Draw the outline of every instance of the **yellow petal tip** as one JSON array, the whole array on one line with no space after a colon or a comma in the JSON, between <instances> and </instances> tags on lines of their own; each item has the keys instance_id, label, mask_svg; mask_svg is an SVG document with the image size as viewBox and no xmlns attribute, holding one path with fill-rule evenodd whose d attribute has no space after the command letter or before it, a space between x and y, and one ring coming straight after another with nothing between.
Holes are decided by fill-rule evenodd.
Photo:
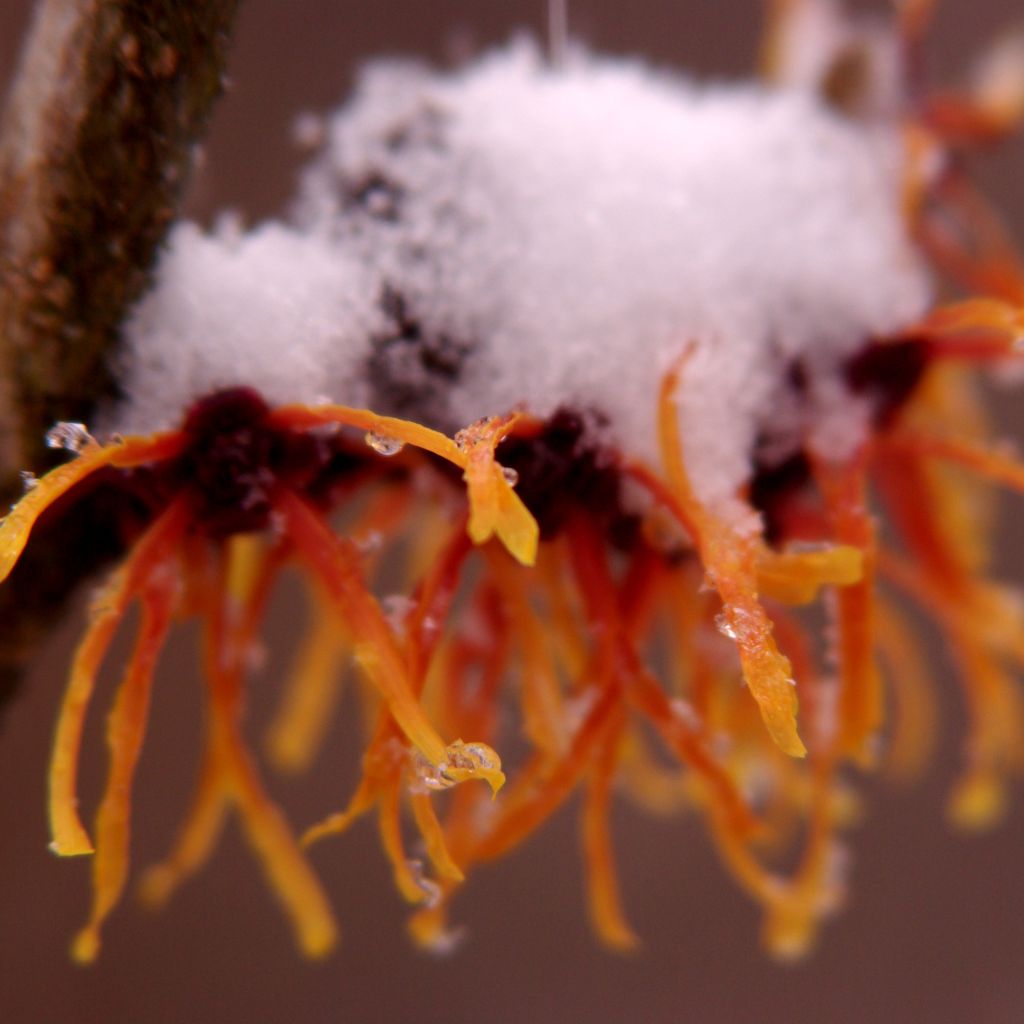
<instances>
[{"instance_id":1,"label":"yellow petal tip","mask_svg":"<svg viewBox=\"0 0 1024 1024\"><path fill-rule=\"evenodd\" d=\"M78 933L72 943L70 953L72 960L78 964L87 965L94 963L98 956L100 948L100 942L98 933L94 928L88 927Z\"/></svg>"},{"instance_id":2,"label":"yellow petal tip","mask_svg":"<svg viewBox=\"0 0 1024 1024\"><path fill-rule=\"evenodd\" d=\"M53 841L48 845L49 850L56 855L63 857L90 855L95 852L94 847L87 836L73 840Z\"/></svg>"}]
</instances>

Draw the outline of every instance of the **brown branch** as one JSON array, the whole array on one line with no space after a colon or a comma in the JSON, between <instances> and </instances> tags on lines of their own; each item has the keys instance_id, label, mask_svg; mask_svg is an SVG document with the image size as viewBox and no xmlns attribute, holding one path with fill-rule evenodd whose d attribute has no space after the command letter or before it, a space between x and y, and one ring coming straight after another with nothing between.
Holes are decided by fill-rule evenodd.
<instances>
[{"instance_id":1,"label":"brown branch","mask_svg":"<svg viewBox=\"0 0 1024 1024\"><path fill-rule=\"evenodd\" d=\"M5 114L0 141L0 242L3 275L0 293L0 362L7 390L0 442L0 473L9 477L19 468L39 464L43 433L55 419L85 419L97 400L114 390L108 362L125 310L141 293L158 246L175 211L189 171L193 147L201 137L213 102L221 91L226 45L238 0L44 0L39 5Z\"/></svg>"},{"instance_id":2,"label":"brown branch","mask_svg":"<svg viewBox=\"0 0 1024 1024\"><path fill-rule=\"evenodd\" d=\"M43 434L56 419L88 420L98 401L116 391L110 362L124 315L143 290L160 243L176 211L189 173L194 147L202 137L212 105L222 89L226 50L238 0L40 0L0 127L0 501L18 494L18 470L46 466ZM63 529L50 543L35 545L19 581L0 590L0 692L6 667L16 663L47 613L93 559L68 557L84 540Z\"/></svg>"}]
</instances>

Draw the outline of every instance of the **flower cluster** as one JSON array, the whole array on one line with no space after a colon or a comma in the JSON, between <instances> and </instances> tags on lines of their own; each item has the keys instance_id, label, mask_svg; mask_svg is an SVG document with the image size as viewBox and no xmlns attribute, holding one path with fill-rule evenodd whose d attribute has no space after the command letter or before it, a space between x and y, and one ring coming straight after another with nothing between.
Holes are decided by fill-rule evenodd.
<instances>
[{"instance_id":1,"label":"flower cluster","mask_svg":"<svg viewBox=\"0 0 1024 1024\"><path fill-rule=\"evenodd\" d=\"M705 480L700 436L685 428L687 375L709 380L702 340L681 334L649 400L653 437L635 447L601 428L599 414L568 404L538 414L528 395L449 436L429 425L332 402L270 405L245 376L190 403L177 429L97 443L79 424L58 424L51 441L75 457L34 484L0 526L0 579L10 574L37 524L58 522L101 494L127 555L94 600L58 719L49 779L52 847L60 855L95 854L93 911L72 947L76 960L96 957L101 927L128 883L132 781L143 742L155 663L174 619L200 618L207 711L206 741L194 799L171 852L142 878L143 896L159 904L208 857L228 811L234 809L307 954L325 954L337 936L328 900L302 852L305 844L343 831L361 815L374 814L398 890L416 908L409 927L417 943L440 949L451 941L450 903L468 872L522 843L579 790L587 899L595 931L611 947L636 943L617 889L609 813L615 791L656 813L696 812L732 876L765 909L764 943L777 956L800 955L845 895L843 831L857 812L849 768L912 777L928 757L934 714L926 664L893 592L915 599L940 623L958 664L969 715L964 771L950 799L952 820L972 828L993 822L1003 808L1008 780L1024 768L1024 707L1014 673L1024 657L1020 603L989 575L988 485L1024 490L1024 467L989 439L975 371L1017 359L1024 334L1024 268L960 159L977 142L1010 132L1024 106L1024 67L997 50L972 92L916 96L900 110L901 195L892 197L916 253L939 281L963 295L885 331L834 346L823 369L810 355L778 360L771 398L787 395L785 445L766 430L747 447L744 478L724 499ZM367 727L361 779L345 806L298 839L267 792L245 738L241 711L253 648L273 585L290 565L304 572L315 609L269 737L270 760L286 771L307 768L321 742L347 660L359 666ZM869 71L887 45L918 46L926 5L907 3L891 36L834 21L828 58L816 69L799 60L801 38L831 4L780 4L770 50L776 76L808 77L852 118L897 120L882 74ZM77 813L76 766L95 675L131 605L140 606L136 640L109 718L110 774L91 834ZM858 410L859 430L829 410L826 395ZM383 596L381 578L405 577L401 595ZM402 345L420 341L404 322Z\"/></svg>"}]
</instances>

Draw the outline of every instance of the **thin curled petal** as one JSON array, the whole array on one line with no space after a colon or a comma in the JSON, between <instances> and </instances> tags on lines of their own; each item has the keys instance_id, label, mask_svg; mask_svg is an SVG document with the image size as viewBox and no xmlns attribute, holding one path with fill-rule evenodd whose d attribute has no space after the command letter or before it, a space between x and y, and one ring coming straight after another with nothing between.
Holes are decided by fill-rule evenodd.
<instances>
[{"instance_id":1,"label":"thin curled petal","mask_svg":"<svg viewBox=\"0 0 1024 1024\"><path fill-rule=\"evenodd\" d=\"M357 557L349 545L336 537L318 515L298 495L285 491L279 498L278 505L297 550L324 586L353 640L356 660L384 698L398 725L431 766L439 771L442 784L454 784L472 778L484 779L495 793L504 781L499 755L484 744L466 744L460 740L447 746L427 718L411 685L404 659L382 610L360 577Z\"/></svg>"},{"instance_id":2,"label":"thin curled petal","mask_svg":"<svg viewBox=\"0 0 1024 1024\"><path fill-rule=\"evenodd\" d=\"M525 565L534 565L539 537L538 525L513 489L494 457L495 448L514 426L519 417L514 414L506 417L495 417L461 430L456 440L465 457L464 474L470 501L469 535L475 544L482 544L496 535L516 559Z\"/></svg>"},{"instance_id":3,"label":"thin curled petal","mask_svg":"<svg viewBox=\"0 0 1024 1024\"><path fill-rule=\"evenodd\" d=\"M346 672L345 659L351 645L343 630L338 629L336 612L320 586L313 583L309 588L312 618L284 684L282 697L265 735L265 743L271 762L281 771L296 773L307 769L322 747L342 692ZM398 528L409 510L409 499L404 489L396 487L385 491L368 504L351 530L351 540L362 551L372 544L373 538ZM373 560L371 556L365 561L372 568Z\"/></svg>"},{"instance_id":4,"label":"thin curled petal","mask_svg":"<svg viewBox=\"0 0 1024 1024\"><path fill-rule=\"evenodd\" d=\"M862 550L849 544L838 544L811 550L785 550L777 553L766 549L758 553L757 576L757 588L763 595L786 604L796 605L809 603L815 600L823 586L849 586L862 581L864 570L864 555Z\"/></svg>"},{"instance_id":5,"label":"thin curled petal","mask_svg":"<svg viewBox=\"0 0 1024 1024\"><path fill-rule=\"evenodd\" d=\"M446 843L443 828L437 817L430 795L425 793L413 793L410 797L410 802L416 824L424 841L427 853L439 876L447 881L457 883L464 880L464 874L453 859Z\"/></svg>"},{"instance_id":6,"label":"thin curled petal","mask_svg":"<svg viewBox=\"0 0 1024 1024\"><path fill-rule=\"evenodd\" d=\"M218 764L216 752L208 742L192 803L170 853L163 861L154 865L144 874L139 886L139 896L144 903L154 909L162 907L182 883L207 861L225 822L229 805L228 793L223 783L223 768Z\"/></svg>"},{"instance_id":7,"label":"thin curled petal","mask_svg":"<svg viewBox=\"0 0 1024 1024\"><path fill-rule=\"evenodd\" d=\"M87 709L91 698L99 665L123 616L129 595L125 593L125 575L123 571L114 576L101 600L100 609L78 647L59 714L49 772L49 794L48 805L51 840L50 849L59 856L70 856L94 853L94 847L79 817L77 791L78 760Z\"/></svg>"},{"instance_id":8,"label":"thin curled petal","mask_svg":"<svg viewBox=\"0 0 1024 1024\"><path fill-rule=\"evenodd\" d=\"M420 903L430 898L430 891L423 883L422 875L414 869L406 854L401 831L400 798L400 775L396 772L382 787L378 803L378 827L382 845L391 864L395 886L409 903Z\"/></svg>"},{"instance_id":9,"label":"thin curled petal","mask_svg":"<svg viewBox=\"0 0 1024 1024\"><path fill-rule=\"evenodd\" d=\"M862 452L846 464L816 467L820 486L836 538L862 552L863 560L861 577L839 591L836 600L837 646L841 686L839 716L840 742L844 751L864 763L872 758L872 741L884 720L884 697L875 655L875 624L876 528L867 507L867 469L866 452Z\"/></svg>"},{"instance_id":10,"label":"thin curled petal","mask_svg":"<svg viewBox=\"0 0 1024 1024\"><path fill-rule=\"evenodd\" d=\"M77 783L78 760L85 718L94 687L96 674L109 645L130 604L150 576L157 571L185 527L186 511L184 504L178 501L159 519L138 542L127 562L113 576L92 606L93 619L76 652L66 692L59 713L49 771L49 794L48 803L52 850L62 856L93 853L93 846L78 814Z\"/></svg>"},{"instance_id":11,"label":"thin curled petal","mask_svg":"<svg viewBox=\"0 0 1024 1024\"><path fill-rule=\"evenodd\" d=\"M293 925L301 950L310 957L326 956L337 940L337 927L326 896L282 814L264 788L240 732L245 654L265 599L265 588L272 575L273 561L262 563L263 572L240 572L235 563L249 553L245 545L234 544L221 554L216 575L203 586L207 624L204 657L208 685L210 761L224 790L238 810L247 838L263 867L272 891L277 895ZM241 616L231 615L229 597L241 602ZM250 591L231 593L231 586L241 586L245 580Z\"/></svg>"},{"instance_id":12,"label":"thin curled petal","mask_svg":"<svg viewBox=\"0 0 1024 1024\"><path fill-rule=\"evenodd\" d=\"M620 722L614 724L597 752L586 785L581 820L581 839L586 867L588 900L592 924L600 938L613 949L628 951L638 947L639 939L628 923L622 907L614 861L609 822L611 790L617 758L617 747L621 726Z\"/></svg>"},{"instance_id":13,"label":"thin curled petal","mask_svg":"<svg viewBox=\"0 0 1024 1024\"><path fill-rule=\"evenodd\" d=\"M807 753L797 731L797 700L789 662L778 649L772 636L771 623L757 596L757 548L754 538L742 535L700 503L687 477L674 403L682 361L663 379L658 410L658 430L666 476L677 501L685 512L686 521L682 524L692 530L710 581L722 599L725 628L736 643L745 680L760 709L766 728L781 750L792 756L801 757Z\"/></svg>"},{"instance_id":14,"label":"thin curled petal","mask_svg":"<svg viewBox=\"0 0 1024 1024\"><path fill-rule=\"evenodd\" d=\"M345 811L333 813L305 831L300 840L301 846L305 848L328 836L342 834L356 819L370 810L376 798L376 785L365 776Z\"/></svg>"},{"instance_id":15,"label":"thin curled petal","mask_svg":"<svg viewBox=\"0 0 1024 1024\"><path fill-rule=\"evenodd\" d=\"M912 780L919 776L928 762L936 741L938 715L930 678L919 645L902 613L890 602L880 602L876 632L880 656L886 666L896 700L895 724L890 733L885 768L895 779Z\"/></svg>"},{"instance_id":16,"label":"thin curled petal","mask_svg":"<svg viewBox=\"0 0 1024 1024\"><path fill-rule=\"evenodd\" d=\"M301 948L308 956L316 958L326 955L337 942L337 926L322 887L302 853L281 813L262 789L251 764L235 738L226 738L227 742L233 794L250 842L262 862L273 890L280 898L296 929Z\"/></svg>"},{"instance_id":17,"label":"thin curled petal","mask_svg":"<svg viewBox=\"0 0 1024 1024\"><path fill-rule=\"evenodd\" d=\"M542 824L569 796L585 770L595 743L599 740L616 706L617 696L612 686L607 686L596 697L587 715L578 728L566 753L556 760L537 755L521 770L497 820L474 851L474 859L487 860L494 859L519 843Z\"/></svg>"},{"instance_id":18,"label":"thin curled petal","mask_svg":"<svg viewBox=\"0 0 1024 1024\"><path fill-rule=\"evenodd\" d=\"M38 480L35 486L23 496L0 523L0 584L6 579L17 562L39 517L60 498L88 476L105 466L125 468L172 457L181 451L183 441L177 433L156 435L151 438L133 438L104 446L90 444L71 461L55 468Z\"/></svg>"},{"instance_id":19,"label":"thin curled petal","mask_svg":"<svg viewBox=\"0 0 1024 1024\"><path fill-rule=\"evenodd\" d=\"M298 554L320 581L334 605L342 623L352 638L356 660L384 698L394 718L409 739L432 765L437 766L445 761L446 745L429 721L411 687L404 659L382 609L361 578L357 555L345 541L336 537L319 515L298 496L286 491L279 498L278 505Z\"/></svg>"},{"instance_id":20,"label":"thin curled petal","mask_svg":"<svg viewBox=\"0 0 1024 1024\"><path fill-rule=\"evenodd\" d=\"M271 761L280 770L295 774L307 768L320 747L341 694L343 655L347 648L347 640L338 629L335 614L318 599L314 611L314 619L284 686L284 698L267 734L266 745Z\"/></svg>"},{"instance_id":21,"label":"thin curled petal","mask_svg":"<svg viewBox=\"0 0 1024 1024\"><path fill-rule=\"evenodd\" d=\"M129 856L130 808L133 777L145 734L154 665L171 622L177 590L176 579L162 565L153 575L163 579L151 579L143 598L143 609L138 641L108 723L108 743L111 754L110 769L106 790L97 815L96 832L96 855L93 865L93 905L88 922L73 941L72 955L78 962L91 962L99 952L101 926L120 898L127 878Z\"/></svg>"},{"instance_id":22,"label":"thin curled petal","mask_svg":"<svg viewBox=\"0 0 1024 1024\"><path fill-rule=\"evenodd\" d=\"M523 728L530 741L540 749L553 753L563 752L568 739L558 675L549 638L551 625L543 623L531 605L527 580L523 576L523 571L501 559L491 559L489 565L492 574L499 582L512 618L521 653Z\"/></svg>"},{"instance_id":23,"label":"thin curled petal","mask_svg":"<svg viewBox=\"0 0 1024 1024\"><path fill-rule=\"evenodd\" d=\"M946 437L907 430L899 430L885 437L879 444L885 450L941 459L959 465L986 479L1019 492L1024 492L1024 465L1011 452L990 446L986 447L969 440Z\"/></svg>"},{"instance_id":24,"label":"thin curled petal","mask_svg":"<svg viewBox=\"0 0 1024 1024\"><path fill-rule=\"evenodd\" d=\"M966 334L975 336L982 332L993 334L1003 341L1005 355L1011 355L1019 351L1019 346L1024 337L1024 307L1004 300L993 298L973 298L941 306L932 312L915 327L932 339L936 336L959 335Z\"/></svg>"},{"instance_id":25,"label":"thin curled petal","mask_svg":"<svg viewBox=\"0 0 1024 1024\"><path fill-rule=\"evenodd\" d=\"M406 420L378 415L366 410L333 405L313 407L286 406L270 414L273 423L294 428L304 428L328 424L342 424L408 444L441 457L465 471L471 509L469 531L474 543L481 544L496 534L513 556L524 564L532 565L536 557L539 530L532 516L515 493L494 459L494 448L515 423L517 416L497 417L461 431L462 445L439 432Z\"/></svg>"}]
</instances>

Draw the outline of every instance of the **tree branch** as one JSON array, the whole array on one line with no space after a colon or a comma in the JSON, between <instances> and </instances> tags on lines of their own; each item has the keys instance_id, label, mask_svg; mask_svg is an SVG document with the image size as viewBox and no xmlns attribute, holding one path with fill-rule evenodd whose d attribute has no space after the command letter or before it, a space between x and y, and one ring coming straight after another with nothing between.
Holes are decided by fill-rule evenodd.
<instances>
[{"instance_id":1,"label":"tree branch","mask_svg":"<svg viewBox=\"0 0 1024 1024\"><path fill-rule=\"evenodd\" d=\"M57 419L88 420L98 401L116 392L110 364L125 313L144 289L159 245L175 214L214 101L222 90L226 52L238 0L40 0L0 127L0 498L10 500L20 491L19 469L45 467L44 431ZM39 625L93 559L73 556L84 542L71 528L34 547L19 580L0 590L0 692L7 666L17 664Z\"/></svg>"}]
</instances>

